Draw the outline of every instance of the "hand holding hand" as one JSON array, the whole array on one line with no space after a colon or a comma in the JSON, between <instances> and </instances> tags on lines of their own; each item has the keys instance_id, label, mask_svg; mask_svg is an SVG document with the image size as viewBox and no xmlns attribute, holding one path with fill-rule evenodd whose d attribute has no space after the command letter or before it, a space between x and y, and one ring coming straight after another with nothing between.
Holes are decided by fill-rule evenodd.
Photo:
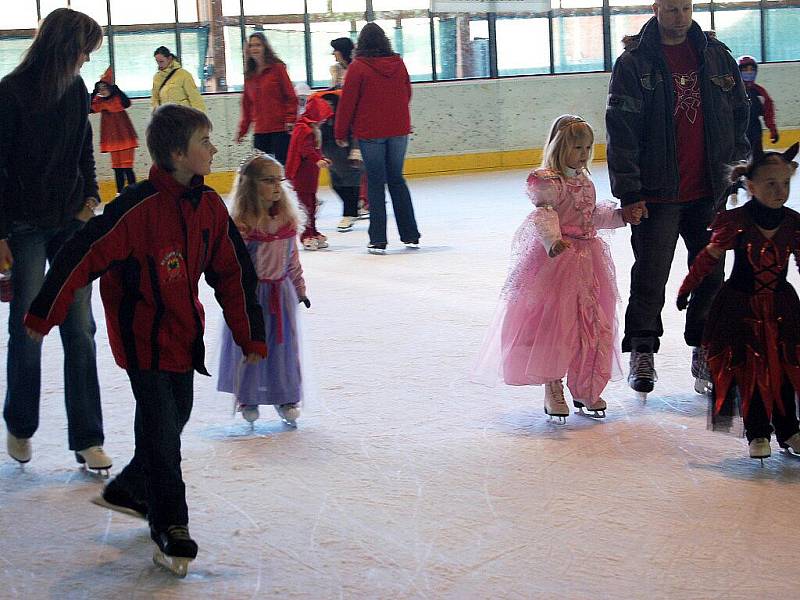
<instances>
[{"instance_id":1,"label":"hand holding hand","mask_svg":"<svg viewBox=\"0 0 800 600\"><path fill-rule=\"evenodd\" d=\"M551 247L549 254L550 257L556 257L567 249L571 247L572 243L566 240L560 239L555 242Z\"/></svg>"},{"instance_id":2,"label":"hand holding hand","mask_svg":"<svg viewBox=\"0 0 800 600\"><path fill-rule=\"evenodd\" d=\"M689 294L682 294L678 295L676 303L678 310L681 311L685 310L687 308L689 299Z\"/></svg>"},{"instance_id":3,"label":"hand holding hand","mask_svg":"<svg viewBox=\"0 0 800 600\"><path fill-rule=\"evenodd\" d=\"M26 332L29 337L30 338L34 341L38 343L42 342L44 336L40 333L35 331L28 327L26 327Z\"/></svg>"},{"instance_id":4,"label":"hand holding hand","mask_svg":"<svg viewBox=\"0 0 800 600\"><path fill-rule=\"evenodd\" d=\"M307 309L311 307L311 303L309 298L305 296L302 296L298 298L298 300L300 304L304 304Z\"/></svg>"},{"instance_id":5,"label":"hand holding hand","mask_svg":"<svg viewBox=\"0 0 800 600\"><path fill-rule=\"evenodd\" d=\"M643 218L648 218L648 213L645 201L639 201L622 207L623 219L624 221L633 225L639 225Z\"/></svg>"}]
</instances>

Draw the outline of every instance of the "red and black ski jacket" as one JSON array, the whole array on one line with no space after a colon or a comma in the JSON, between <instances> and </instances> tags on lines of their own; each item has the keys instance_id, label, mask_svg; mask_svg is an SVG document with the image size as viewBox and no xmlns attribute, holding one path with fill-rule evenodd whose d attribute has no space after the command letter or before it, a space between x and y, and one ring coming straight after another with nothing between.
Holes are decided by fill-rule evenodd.
<instances>
[{"instance_id":1,"label":"red and black ski jacket","mask_svg":"<svg viewBox=\"0 0 800 600\"><path fill-rule=\"evenodd\" d=\"M99 277L110 344L117 364L124 369L186 372L192 369L206 375L203 338L204 312L198 296L198 282L202 273L213 289L235 340L245 353L267 354L263 316L255 294L257 278L245 246L220 197L199 178L191 188L183 187L168 173L153 166L148 180L128 188L106 207L103 214L92 219L62 247L48 273L40 292L31 305L24 324L43 335L64 320L75 292Z\"/></svg>"}]
</instances>

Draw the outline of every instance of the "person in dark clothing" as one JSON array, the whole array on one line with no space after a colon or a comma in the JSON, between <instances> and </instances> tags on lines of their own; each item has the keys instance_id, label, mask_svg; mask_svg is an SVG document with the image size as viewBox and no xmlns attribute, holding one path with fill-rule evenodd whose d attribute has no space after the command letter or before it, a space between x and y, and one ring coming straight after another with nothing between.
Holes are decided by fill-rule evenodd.
<instances>
[{"instance_id":1,"label":"person in dark clothing","mask_svg":"<svg viewBox=\"0 0 800 600\"><path fill-rule=\"evenodd\" d=\"M709 241L708 225L726 196L726 165L745 158L749 147L745 134L748 120L748 102L738 68L727 47L692 21L692 0L657 0L653 6L655 14L636 35L624 38L625 49L613 67L606 114L608 168L613 196L618 197L628 218L634 210L643 210L640 224L633 220L631 239L635 260L631 273L630 297L626 313L622 351L631 352L629 385L643 395L652 390L656 379L653 356L663 333L661 314L665 299L665 289L678 237L684 238L690 263ZM703 393L710 386L705 354L700 344L709 307L722 281L723 267L721 263L693 293L688 306L684 336L686 343L693 347L692 366L696 390Z\"/></svg>"},{"instance_id":2,"label":"person in dark clothing","mask_svg":"<svg viewBox=\"0 0 800 600\"><path fill-rule=\"evenodd\" d=\"M323 123L320 128L322 139L322 154L331 161L328 167L332 189L341 198L343 205L342 218L337 227L338 232L351 231L358 218L358 204L360 192L360 184L362 172L362 162L352 160L349 148L337 145L335 140L334 123L336 111L341 94L340 90L324 91L320 95L323 100L327 102L333 111L334 116Z\"/></svg>"},{"instance_id":3,"label":"person in dark clothing","mask_svg":"<svg viewBox=\"0 0 800 600\"><path fill-rule=\"evenodd\" d=\"M127 371L136 401L134 459L106 487L96 503L119 511L148 516L151 537L158 547L153 559L183 577L189 562L197 556L197 545L188 534L188 512L181 470L180 435L189 418L193 400L193 371L209 375L204 365L203 310L197 294L201 274L214 289L225 318L249 364L254 364L267 355L264 320L255 293L257 278L243 242L220 197L203 183L216 151L209 138L211 123L201 110L170 103L156 109L147 130L147 145L154 163L147 181L129 187L82 230L64 245L24 320L30 337L40 340L52 327L62 321L75 291L99 276L109 338L116 363Z\"/></svg>"},{"instance_id":4,"label":"person in dark clothing","mask_svg":"<svg viewBox=\"0 0 800 600\"><path fill-rule=\"evenodd\" d=\"M88 122L89 94L78 72L102 41L102 29L93 19L78 11L62 8L52 11L41 23L32 44L19 65L0 82L0 271L10 266L14 291L10 306L7 365L8 375L4 407L8 455L23 464L32 458L31 439L39 425L41 369L41 346L26 336L22 318L41 287L47 261L52 261L65 241L84 226L99 202L92 143L92 132ZM69 448L74 451L77 461L101 471L113 464L102 448L104 439L94 337L95 325L91 309L91 285L77 291L60 330L64 351L64 392L67 414Z\"/></svg>"}]
</instances>

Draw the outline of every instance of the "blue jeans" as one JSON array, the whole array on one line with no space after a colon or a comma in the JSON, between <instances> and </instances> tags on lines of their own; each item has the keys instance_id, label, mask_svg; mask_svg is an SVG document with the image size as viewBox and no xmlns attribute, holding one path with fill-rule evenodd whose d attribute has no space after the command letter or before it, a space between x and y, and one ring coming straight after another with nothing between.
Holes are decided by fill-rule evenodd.
<instances>
[{"instance_id":1,"label":"blue jeans","mask_svg":"<svg viewBox=\"0 0 800 600\"><path fill-rule=\"evenodd\" d=\"M389 189L399 234L402 242L417 242L420 238L410 194L403 175L403 167L408 140L406 135L393 137L369 139L359 139L359 144L366 171L368 184L367 191L370 215L369 233L370 243L385 245L387 241L386 226L385 185Z\"/></svg>"},{"instance_id":2,"label":"blue jeans","mask_svg":"<svg viewBox=\"0 0 800 600\"><path fill-rule=\"evenodd\" d=\"M12 223L8 240L14 259L12 270L13 299L10 304L8 357L7 362L7 386L4 408L4 416L8 431L18 438L31 438L39 426L41 367L41 344L34 341L26 334L23 319L31 303L41 288L44 278L46 261L52 261L64 242L83 226L83 222L75 220L61 228L45 229L19 222ZM68 428L68 441L70 450L81 450L94 445L102 445L104 440L94 338L96 328L91 309L91 284L77 292L60 331L64 354L64 389Z\"/></svg>"}]
</instances>

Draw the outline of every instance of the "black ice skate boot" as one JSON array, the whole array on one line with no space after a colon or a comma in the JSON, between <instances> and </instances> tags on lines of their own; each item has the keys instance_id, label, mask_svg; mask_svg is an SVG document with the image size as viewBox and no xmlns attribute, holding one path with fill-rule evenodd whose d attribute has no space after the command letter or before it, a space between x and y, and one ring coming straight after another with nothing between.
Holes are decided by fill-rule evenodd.
<instances>
[{"instance_id":1,"label":"black ice skate boot","mask_svg":"<svg viewBox=\"0 0 800 600\"><path fill-rule=\"evenodd\" d=\"M630 369L628 379L629 386L638 393L641 400L646 400L647 394L654 389L654 384L657 380L657 375L654 366L654 355L652 349L652 344L649 339L633 338L632 341L633 349L630 354Z\"/></svg>"},{"instance_id":2,"label":"black ice skate boot","mask_svg":"<svg viewBox=\"0 0 800 600\"><path fill-rule=\"evenodd\" d=\"M707 362L707 350L700 346L692 348L692 362L691 369L692 375L695 379L694 389L698 394L709 395L713 394L713 384L711 380L711 376Z\"/></svg>"},{"instance_id":3,"label":"black ice skate boot","mask_svg":"<svg viewBox=\"0 0 800 600\"><path fill-rule=\"evenodd\" d=\"M104 488L102 494L91 499L92 503L118 512L146 520L148 511L146 503L139 501L134 498L122 487L112 482Z\"/></svg>"},{"instance_id":4,"label":"black ice skate boot","mask_svg":"<svg viewBox=\"0 0 800 600\"><path fill-rule=\"evenodd\" d=\"M154 564L161 566L180 577L186 577L189 563L197 557L198 545L190 537L188 527L181 525L168 526L165 531L156 531L151 525L151 537L158 547L154 550L153 559Z\"/></svg>"}]
</instances>

